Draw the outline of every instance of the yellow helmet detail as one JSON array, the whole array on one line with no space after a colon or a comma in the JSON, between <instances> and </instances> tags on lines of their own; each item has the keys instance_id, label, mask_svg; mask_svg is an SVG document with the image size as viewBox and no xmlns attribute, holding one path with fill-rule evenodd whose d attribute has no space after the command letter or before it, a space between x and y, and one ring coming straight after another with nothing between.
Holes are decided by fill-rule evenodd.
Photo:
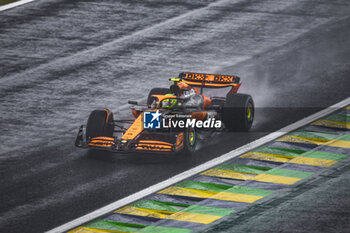
<instances>
[{"instance_id":1,"label":"yellow helmet detail","mask_svg":"<svg viewBox=\"0 0 350 233\"><path fill-rule=\"evenodd\" d=\"M177 100L176 98L167 98L169 99L164 99L162 102L162 107L165 108L171 109L175 107L176 106L178 101ZM173 94L167 94L164 96L176 96Z\"/></svg>"}]
</instances>

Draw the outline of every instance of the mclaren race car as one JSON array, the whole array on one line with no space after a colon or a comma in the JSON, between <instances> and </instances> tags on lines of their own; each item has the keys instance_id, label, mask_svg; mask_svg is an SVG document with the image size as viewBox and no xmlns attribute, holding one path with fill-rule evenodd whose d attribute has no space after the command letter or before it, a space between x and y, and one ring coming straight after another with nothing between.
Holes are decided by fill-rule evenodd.
<instances>
[{"instance_id":1,"label":"mclaren race car","mask_svg":"<svg viewBox=\"0 0 350 233\"><path fill-rule=\"evenodd\" d=\"M107 109L92 111L88 119L87 124L80 127L75 143L77 147L105 150L115 152L183 152L188 153L194 151L196 146L199 131L247 131L251 128L254 117L254 102L250 95L236 93L241 85L239 76L195 73L180 73L177 78L168 79L174 83L168 88L155 88L151 90L145 104L140 104L135 101L128 101L134 119L114 119L114 114ZM222 94L222 90L229 89L225 96L207 96L202 92L209 89L215 89Z\"/></svg>"}]
</instances>

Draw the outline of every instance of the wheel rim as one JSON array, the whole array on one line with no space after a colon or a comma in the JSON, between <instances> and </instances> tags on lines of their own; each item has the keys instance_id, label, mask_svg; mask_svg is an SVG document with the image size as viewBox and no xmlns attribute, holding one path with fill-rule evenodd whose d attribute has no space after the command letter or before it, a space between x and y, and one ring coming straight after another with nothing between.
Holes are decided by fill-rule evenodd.
<instances>
[{"instance_id":1,"label":"wheel rim","mask_svg":"<svg viewBox=\"0 0 350 233\"><path fill-rule=\"evenodd\" d=\"M193 146L195 141L195 133L193 129L190 129L189 138L189 142L191 146Z\"/></svg>"},{"instance_id":2,"label":"wheel rim","mask_svg":"<svg viewBox=\"0 0 350 233\"><path fill-rule=\"evenodd\" d=\"M253 115L253 107L251 103L249 103L247 110L247 119L248 121L252 121Z\"/></svg>"}]
</instances>

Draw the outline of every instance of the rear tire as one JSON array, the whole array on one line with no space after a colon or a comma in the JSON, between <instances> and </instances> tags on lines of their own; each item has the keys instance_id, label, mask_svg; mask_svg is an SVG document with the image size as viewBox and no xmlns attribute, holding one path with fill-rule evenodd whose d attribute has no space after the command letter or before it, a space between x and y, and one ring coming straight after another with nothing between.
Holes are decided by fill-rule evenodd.
<instances>
[{"instance_id":1,"label":"rear tire","mask_svg":"<svg viewBox=\"0 0 350 233\"><path fill-rule=\"evenodd\" d=\"M246 94L239 94L231 94L227 96L222 111L222 119L224 123L226 128L230 131L247 131L251 128L254 118L254 104L253 100L251 96Z\"/></svg>"},{"instance_id":2,"label":"rear tire","mask_svg":"<svg viewBox=\"0 0 350 233\"><path fill-rule=\"evenodd\" d=\"M92 111L88 119L86 129L86 138L88 141L95 137L103 136L107 137L111 137L113 136L114 128L114 124L113 113L107 109L103 110L96 110Z\"/></svg>"},{"instance_id":3,"label":"rear tire","mask_svg":"<svg viewBox=\"0 0 350 233\"><path fill-rule=\"evenodd\" d=\"M170 89L168 88L153 88L149 93L147 100L147 105L151 105L154 99L155 98L151 96L154 95L165 95L171 93Z\"/></svg>"}]
</instances>

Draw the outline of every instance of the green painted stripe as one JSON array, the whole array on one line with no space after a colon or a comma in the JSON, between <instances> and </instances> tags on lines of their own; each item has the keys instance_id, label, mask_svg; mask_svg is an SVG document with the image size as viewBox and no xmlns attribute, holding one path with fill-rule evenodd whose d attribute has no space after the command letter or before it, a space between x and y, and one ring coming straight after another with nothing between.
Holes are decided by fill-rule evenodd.
<instances>
[{"instance_id":1,"label":"green painted stripe","mask_svg":"<svg viewBox=\"0 0 350 233\"><path fill-rule=\"evenodd\" d=\"M138 201L129 205L130 206L148 209L161 210L177 212L183 212L194 213L211 215L220 216L225 216L231 213L235 212L235 210L222 208L204 206L194 205L185 205L181 204L182 208L178 208L175 206L180 206L176 203L162 202L158 201L148 200L140 200Z\"/></svg>"},{"instance_id":2,"label":"green painted stripe","mask_svg":"<svg viewBox=\"0 0 350 233\"><path fill-rule=\"evenodd\" d=\"M145 228L138 232L147 233L188 233L192 231L193 230L188 229L176 228L172 227L168 227L158 226L153 225Z\"/></svg>"},{"instance_id":3,"label":"green painted stripe","mask_svg":"<svg viewBox=\"0 0 350 233\"><path fill-rule=\"evenodd\" d=\"M115 224L119 226L123 226L133 228L137 228L137 229L146 227L149 225L143 225L139 224L131 223L117 222L109 220L104 220L104 221Z\"/></svg>"},{"instance_id":4,"label":"green painted stripe","mask_svg":"<svg viewBox=\"0 0 350 233\"><path fill-rule=\"evenodd\" d=\"M235 186L225 191L226 192L242 194L251 195L262 196L266 196L273 193L273 191L263 189L259 188L250 187L242 186Z\"/></svg>"},{"instance_id":5,"label":"green painted stripe","mask_svg":"<svg viewBox=\"0 0 350 233\"><path fill-rule=\"evenodd\" d=\"M321 139L332 140L337 138L340 136L337 134L329 133L325 133L310 131L303 130L300 130L289 133L288 135L301 137L310 138L316 138Z\"/></svg>"},{"instance_id":6,"label":"green painted stripe","mask_svg":"<svg viewBox=\"0 0 350 233\"><path fill-rule=\"evenodd\" d=\"M172 206L176 206L185 208L191 206L189 204L179 203L166 202L162 201L154 201L157 202L162 203Z\"/></svg>"},{"instance_id":7,"label":"green painted stripe","mask_svg":"<svg viewBox=\"0 0 350 233\"><path fill-rule=\"evenodd\" d=\"M277 168L274 168L267 172L266 172L267 174L280 176L291 177L303 179L308 177L313 174L312 172L308 172L293 170Z\"/></svg>"},{"instance_id":8,"label":"green painted stripe","mask_svg":"<svg viewBox=\"0 0 350 233\"><path fill-rule=\"evenodd\" d=\"M221 192L236 193L249 195L264 196L271 194L273 191L257 188L241 186L217 185L219 184L202 183L202 182L186 180L186 181L180 183L173 186L184 188L187 188L203 190L208 191ZM223 186L223 188L217 188L217 186Z\"/></svg>"},{"instance_id":9,"label":"green painted stripe","mask_svg":"<svg viewBox=\"0 0 350 233\"><path fill-rule=\"evenodd\" d=\"M346 135L341 136L343 137L338 138L338 140L346 141L350 141L350 134Z\"/></svg>"},{"instance_id":10,"label":"green painted stripe","mask_svg":"<svg viewBox=\"0 0 350 233\"><path fill-rule=\"evenodd\" d=\"M243 172L257 174L261 174L271 169L272 168L266 167L252 166L248 165L244 165L228 163L224 163L214 168L218 169L232 171Z\"/></svg>"},{"instance_id":11,"label":"green painted stripe","mask_svg":"<svg viewBox=\"0 0 350 233\"><path fill-rule=\"evenodd\" d=\"M188 180L175 185L174 186L178 187L196 189L208 191L222 192L226 192L233 193L250 195L265 196L270 194L274 192L272 191L259 188L240 186L235 186L221 185L208 183L204 183L195 181L188 181ZM218 189L217 186L222 186L225 188ZM206 186L201 186L204 184Z\"/></svg>"},{"instance_id":12,"label":"green painted stripe","mask_svg":"<svg viewBox=\"0 0 350 233\"><path fill-rule=\"evenodd\" d=\"M193 213L209 215L220 216L225 216L234 212L236 212L235 210L231 209L220 208L216 207L202 206L197 205L193 205L181 211L184 212Z\"/></svg>"},{"instance_id":13,"label":"green painted stripe","mask_svg":"<svg viewBox=\"0 0 350 233\"><path fill-rule=\"evenodd\" d=\"M264 146L256 149L255 152L273 154L283 155L297 157L306 157L318 159L339 160L344 158L348 156L347 155L334 153L318 151L312 151L296 150L281 148L280 148Z\"/></svg>"},{"instance_id":14,"label":"green painted stripe","mask_svg":"<svg viewBox=\"0 0 350 233\"><path fill-rule=\"evenodd\" d=\"M263 146L258 148L252 151L255 152L263 153L274 154L290 156L300 156L300 154L307 152L303 150L298 150L282 148L275 147Z\"/></svg>"},{"instance_id":15,"label":"green painted stripe","mask_svg":"<svg viewBox=\"0 0 350 233\"><path fill-rule=\"evenodd\" d=\"M301 155L302 157L306 157L319 159L336 160L340 160L347 157L349 155L333 153L320 151L310 151Z\"/></svg>"},{"instance_id":16,"label":"green painted stripe","mask_svg":"<svg viewBox=\"0 0 350 233\"><path fill-rule=\"evenodd\" d=\"M187 180L186 180L182 182L174 185L175 187L188 188L201 190L210 191L221 192L232 187L233 186L219 184L207 183L195 181Z\"/></svg>"},{"instance_id":17,"label":"green painted stripe","mask_svg":"<svg viewBox=\"0 0 350 233\"><path fill-rule=\"evenodd\" d=\"M187 188L203 190L208 191L221 192L236 193L249 195L264 196L271 194L273 191L257 188L241 186L237 186L221 185L215 184L205 183L194 181L187 180L178 184L174 185L174 186L183 188ZM217 186L223 186L223 188L217 188Z\"/></svg>"},{"instance_id":18,"label":"green painted stripe","mask_svg":"<svg viewBox=\"0 0 350 233\"><path fill-rule=\"evenodd\" d=\"M343 123L350 122L350 116L343 115L339 115L335 114L337 115L331 115L321 119L326 120L327 120L339 122L345 122Z\"/></svg>"},{"instance_id":19,"label":"green painted stripe","mask_svg":"<svg viewBox=\"0 0 350 233\"><path fill-rule=\"evenodd\" d=\"M167 211L171 211L175 212L180 211L184 208L182 207L163 202L150 200L139 200L128 205L130 206L142 208L149 209L160 210Z\"/></svg>"},{"instance_id":20,"label":"green painted stripe","mask_svg":"<svg viewBox=\"0 0 350 233\"><path fill-rule=\"evenodd\" d=\"M117 224L117 223L112 222L103 220L95 220L83 226L85 227L97 229L108 230L116 231L129 232L134 232L139 230L143 228L141 227L139 228L122 226Z\"/></svg>"}]
</instances>

